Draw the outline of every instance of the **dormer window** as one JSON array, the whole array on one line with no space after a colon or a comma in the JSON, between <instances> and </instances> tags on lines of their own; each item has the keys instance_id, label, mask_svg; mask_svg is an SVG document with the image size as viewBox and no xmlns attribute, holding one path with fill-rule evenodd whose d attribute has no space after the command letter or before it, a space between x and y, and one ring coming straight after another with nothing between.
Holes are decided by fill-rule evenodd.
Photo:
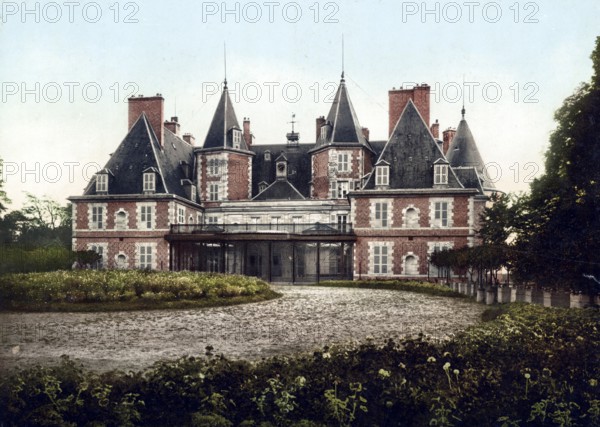
<instances>
[{"instance_id":1,"label":"dormer window","mask_svg":"<svg viewBox=\"0 0 600 427\"><path fill-rule=\"evenodd\" d=\"M260 192L261 192L265 191L268 186L268 184L267 183L263 181L264 182L259 183L258 187L259 191Z\"/></svg>"},{"instance_id":2,"label":"dormer window","mask_svg":"<svg viewBox=\"0 0 600 427\"><path fill-rule=\"evenodd\" d=\"M108 173L98 173L96 176L96 193L100 194L103 193L105 194L108 193L108 177L109 177Z\"/></svg>"},{"instance_id":3,"label":"dormer window","mask_svg":"<svg viewBox=\"0 0 600 427\"><path fill-rule=\"evenodd\" d=\"M376 166L376 186L388 186L389 184L389 166L385 165L381 166Z\"/></svg>"},{"instance_id":4,"label":"dormer window","mask_svg":"<svg viewBox=\"0 0 600 427\"><path fill-rule=\"evenodd\" d=\"M448 183L448 164L438 164L434 165L434 185L447 185Z\"/></svg>"},{"instance_id":5,"label":"dormer window","mask_svg":"<svg viewBox=\"0 0 600 427\"><path fill-rule=\"evenodd\" d=\"M267 161L271 161L271 152L268 150L267 149L264 153L264 160Z\"/></svg>"},{"instance_id":6,"label":"dormer window","mask_svg":"<svg viewBox=\"0 0 600 427\"><path fill-rule=\"evenodd\" d=\"M156 190L156 176L155 172L145 172L143 175L143 192L147 194L148 193L154 193Z\"/></svg>"},{"instance_id":7,"label":"dormer window","mask_svg":"<svg viewBox=\"0 0 600 427\"><path fill-rule=\"evenodd\" d=\"M325 125L321 127L321 140L325 141L327 139L328 133L328 127L329 126Z\"/></svg>"},{"instance_id":8,"label":"dormer window","mask_svg":"<svg viewBox=\"0 0 600 427\"><path fill-rule=\"evenodd\" d=\"M191 188L191 195L190 197L191 201L196 202L197 198L197 193L196 186L192 185Z\"/></svg>"},{"instance_id":9,"label":"dormer window","mask_svg":"<svg viewBox=\"0 0 600 427\"><path fill-rule=\"evenodd\" d=\"M237 149L239 149L241 144L242 136L242 132L241 130L233 129L233 147Z\"/></svg>"},{"instance_id":10,"label":"dormer window","mask_svg":"<svg viewBox=\"0 0 600 427\"><path fill-rule=\"evenodd\" d=\"M281 161L277 163L277 168L276 172L277 178L286 178L287 176L287 166L285 162L283 161Z\"/></svg>"}]
</instances>

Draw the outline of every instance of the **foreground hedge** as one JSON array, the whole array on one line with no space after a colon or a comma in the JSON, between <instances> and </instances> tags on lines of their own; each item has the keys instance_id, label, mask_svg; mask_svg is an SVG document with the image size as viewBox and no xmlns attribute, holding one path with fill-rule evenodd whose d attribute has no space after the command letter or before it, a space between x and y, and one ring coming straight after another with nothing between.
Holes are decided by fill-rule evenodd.
<instances>
[{"instance_id":1,"label":"foreground hedge","mask_svg":"<svg viewBox=\"0 0 600 427\"><path fill-rule=\"evenodd\" d=\"M272 358L253 364L216 357L207 349L207 358L184 357L175 361L159 362L141 372L97 374L83 370L67 359L58 367L29 369L0 380L0 421L7 425L38 425L127 426L136 425L241 426L392 425L415 426L526 426L531 425L600 426L600 349L599 312L591 310L550 309L531 305L513 305L494 320L476 326L451 341L436 344L417 338L382 345L366 344L353 348L326 348L311 355L290 358Z\"/></svg>"},{"instance_id":2,"label":"foreground hedge","mask_svg":"<svg viewBox=\"0 0 600 427\"><path fill-rule=\"evenodd\" d=\"M257 297L269 298L278 295L271 291L267 283L255 277L232 275L180 272L153 272L138 270L77 270L42 273L12 274L0 276L0 309L30 309L34 310L86 308L93 309L94 303L97 309L116 308L136 308L160 306L180 306L187 301L195 302L202 301L209 303L234 299L241 301Z\"/></svg>"}]
</instances>

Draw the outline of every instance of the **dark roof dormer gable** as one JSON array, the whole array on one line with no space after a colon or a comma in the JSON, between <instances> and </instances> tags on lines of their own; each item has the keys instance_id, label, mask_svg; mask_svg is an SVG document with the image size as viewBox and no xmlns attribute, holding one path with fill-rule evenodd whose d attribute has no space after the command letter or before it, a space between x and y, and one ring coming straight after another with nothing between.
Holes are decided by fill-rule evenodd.
<instances>
[{"instance_id":1,"label":"dark roof dormer gable","mask_svg":"<svg viewBox=\"0 0 600 427\"><path fill-rule=\"evenodd\" d=\"M389 165L389 189L422 189L434 187L434 165L438 162L446 160L440 148L413 102L409 99L376 163L376 166L385 162ZM449 170L447 188L463 188L454 174ZM365 189L377 189L377 170L368 179Z\"/></svg>"}]
</instances>

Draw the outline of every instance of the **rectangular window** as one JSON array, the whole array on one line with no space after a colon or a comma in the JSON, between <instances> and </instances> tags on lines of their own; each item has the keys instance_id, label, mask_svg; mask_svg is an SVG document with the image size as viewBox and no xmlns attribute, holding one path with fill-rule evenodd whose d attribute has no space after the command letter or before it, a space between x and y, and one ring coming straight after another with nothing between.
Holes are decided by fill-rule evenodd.
<instances>
[{"instance_id":1,"label":"rectangular window","mask_svg":"<svg viewBox=\"0 0 600 427\"><path fill-rule=\"evenodd\" d=\"M197 192L196 187L197 186L193 185L191 187L191 195L190 199L194 202L198 201L197 200Z\"/></svg>"},{"instance_id":2,"label":"rectangular window","mask_svg":"<svg viewBox=\"0 0 600 427\"><path fill-rule=\"evenodd\" d=\"M337 182L335 181L330 181L330 188L331 198L335 199L336 197L337 199Z\"/></svg>"},{"instance_id":3,"label":"rectangular window","mask_svg":"<svg viewBox=\"0 0 600 427\"><path fill-rule=\"evenodd\" d=\"M443 184L447 184L448 182L448 165L444 164L440 164L442 165L435 165L434 168L434 184L438 185Z\"/></svg>"},{"instance_id":4,"label":"rectangular window","mask_svg":"<svg viewBox=\"0 0 600 427\"><path fill-rule=\"evenodd\" d=\"M152 206L146 206L142 205L141 207L140 205L140 219L142 228L151 229L152 227Z\"/></svg>"},{"instance_id":5,"label":"rectangular window","mask_svg":"<svg viewBox=\"0 0 600 427\"><path fill-rule=\"evenodd\" d=\"M211 176L218 176L219 174L219 160L217 159L209 159L208 162L208 175Z\"/></svg>"},{"instance_id":6,"label":"rectangular window","mask_svg":"<svg viewBox=\"0 0 600 427\"><path fill-rule=\"evenodd\" d=\"M379 186L385 186L389 185L389 167L387 166L377 166L376 169L376 185Z\"/></svg>"},{"instance_id":7,"label":"rectangular window","mask_svg":"<svg viewBox=\"0 0 600 427\"><path fill-rule=\"evenodd\" d=\"M184 224L185 220L185 209L182 207L178 207L178 216L177 220L178 224Z\"/></svg>"},{"instance_id":8,"label":"rectangular window","mask_svg":"<svg viewBox=\"0 0 600 427\"><path fill-rule=\"evenodd\" d=\"M338 181L337 184L337 198L345 198L347 195L349 191L349 183L346 181Z\"/></svg>"},{"instance_id":9,"label":"rectangular window","mask_svg":"<svg viewBox=\"0 0 600 427\"><path fill-rule=\"evenodd\" d=\"M102 246L96 245L91 245L89 250L96 252L100 257L100 258L92 267L96 269L100 269L104 268L104 249Z\"/></svg>"},{"instance_id":10,"label":"rectangular window","mask_svg":"<svg viewBox=\"0 0 600 427\"><path fill-rule=\"evenodd\" d=\"M139 268L144 269L151 269L152 267L152 246L150 245L143 245L139 246Z\"/></svg>"},{"instance_id":11,"label":"rectangular window","mask_svg":"<svg viewBox=\"0 0 600 427\"><path fill-rule=\"evenodd\" d=\"M337 226L338 230L342 232L346 232L347 230L348 215L344 214L339 214L341 215L337 215Z\"/></svg>"},{"instance_id":12,"label":"rectangular window","mask_svg":"<svg viewBox=\"0 0 600 427\"><path fill-rule=\"evenodd\" d=\"M374 251L374 266L373 270L375 274L388 274L388 246L378 245L373 247Z\"/></svg>"},{"instance_id":13,"label":"rectangular window","mask_svg":"<svg viewBox=\"0 0 600 427\"><path fill-rule=\"evenodd\" d=\"M218 201L219 199L219 184L210 184L209 189L209 200L212 201Z\"/></svg>"},{"instance_id":14,"label":"rectangular window","mask_svg":"<svg viewBox=\"0 0 600 427\"><path fill-rule=\"evenodd\" d=\"M234 128L233 133L233 147L235 148L239 148L241 143L242 136L242 132L239 130L235 130Z\"/></svg>"},{"instance_id":15,"label":"rectangular window","mask_svg":"<svg viewBox=\"0 0 600 427\"><path fill-rule=\"evenodd\" d=\"M108 191L108 175L103 173L96 175L96 191L97 193L106 192Z\"/></svg>"},{"instance_id":16,"label":"rectangular window","mask_svg":"<svg viewBox=\"0 0 600 427\"><path fill-rule=\"evenodd\" d=\"M435 208L434 218L435 220L435 224L442 227L448 227L448 202L435 202L434 206Z\"/></svg>"},{"instance_id":17,"label":"rectangular window","mask_svg":"<svg viewBox=\"0 0 600 427\"><path fill-rule=\"evenodd\" d=\"M103 227L103 207L92 207L92 223L90 228L97 229L102 229Z\"/></svg>"},{"instance_id":18,"label":"rectangular window","mask_svg":"<svg viewBox=\"0 0 600 427\"><path fill-rule=\"evenodd\" d=\"M338 172L347 172L350 170L349 167L349 154L347 153L339 153L338 156L338 161L337 168Z\"/></svg>"},{"instance_id":19,"label":"rectangular window","mask_svg":"<svg viewBox=\"0 0 600 427\"><path fill-rule=\"evenodd\" d=\"M211 223L213 225L218 223L218 217L216 216L207 216L207 222L210 226Z\"/></svg>"},{"instance_id":20,"label":"rectangular window","mask_svg":"<svg viewBox=\"0 0 600 427\"><path fill-rule=\"evenodd\" d=\"M155 190L155 173L151 172L147 173L143 173L143 191L146 192L154 192Z\"/></svg>"},{"instance_id":21,"label":"rectangular window","mask_svg":"<svg viewBox=\"0 0 600 427\"><path fill-rule=\"evenodd\" d=\"M384 228L388 227L388 204L383 202L376 202L375 205L375 226L377 227Z\"/></svg>"}]
</instances>

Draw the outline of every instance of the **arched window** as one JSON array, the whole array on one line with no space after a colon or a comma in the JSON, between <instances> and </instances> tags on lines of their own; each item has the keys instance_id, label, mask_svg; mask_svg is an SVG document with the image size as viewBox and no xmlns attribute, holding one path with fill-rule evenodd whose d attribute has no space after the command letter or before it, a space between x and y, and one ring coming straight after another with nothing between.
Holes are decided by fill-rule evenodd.
<instances>
[{"instance_id":1,"label":"arched window","mask_svg":"<svg viewBox=\"0 0 600 427\"><path fill-rule=\"evenodd\" d=\"M406 210L406 227L409 228L416 228L419 226L419 222L418 213L415 208L410 208Z\"/></svg>"},{"instance_id":2,"label":"arched window","mask_svg":"<svg viewBox=\"0 0 600 427\"><path fill-rule=\"evenodd\" d=\"M418 262L416 258L416 257L412 255L408 255L405 259L405 274L408 275L419 275Z\"/></svg>"},{"instance_id":3,"label":"arched window","mask_svg":"<svg viewBox=\"0 0 600 427\"><path fill-rule=\"evenodd\" d=\"M125 230L127 227L127 216L126 212L122 211L118 211L116 215L116 229L121 230Z\"/></svg>"},{"instance_id":4,"label":"arched window","mask_svg":"<svg viewBox=\"0 0 600 427\"><path fill-rule=\"evenodd\" d=\"M127 262L127 256L121 253L117 257L117 269L125 269L128 267Z\"/></svg>"}]
</instances>

